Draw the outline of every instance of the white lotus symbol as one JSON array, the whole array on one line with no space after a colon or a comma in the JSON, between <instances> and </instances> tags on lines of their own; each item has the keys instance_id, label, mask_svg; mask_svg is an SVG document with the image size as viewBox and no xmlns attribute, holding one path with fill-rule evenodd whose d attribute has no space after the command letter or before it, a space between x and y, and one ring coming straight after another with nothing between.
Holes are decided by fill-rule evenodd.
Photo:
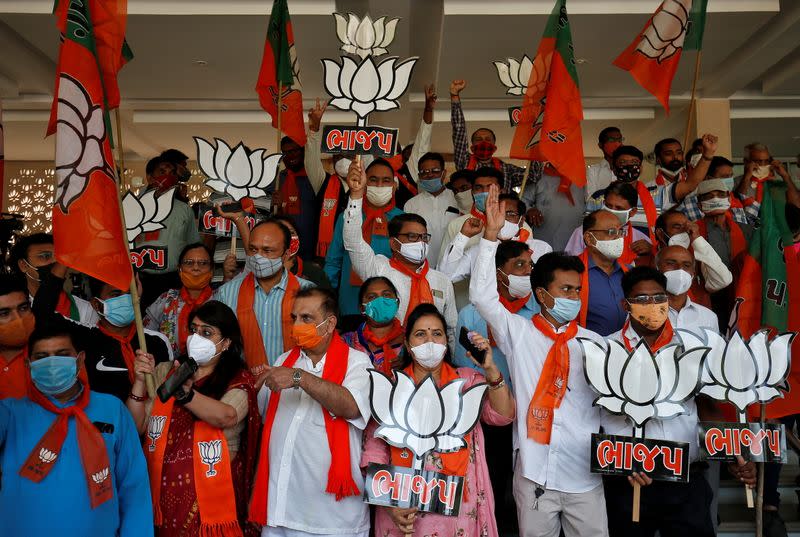
<instances>
[{"instance_id":1,"label":"white lotus symbol","mask_svg":"<svg viewBox=\"0 0 800 537\"><path fill-rule=\"evenodd\" d=\"M396 384L379 371L370 369L371 385L370 397L373 415L380 425L375 434L395 446L408 448L421 460L429 451L452 452L466 446L463 436L474 427L479 417L482 399L487 387L485 383L473 386L462 393L463 379L457 379L449 383L440 390L429 375L417 386L409 376L400 370L396 372Z\"/></svg>"},{"instance_id":2,"label":"white lotus symbol","mask_svg":"<svg viewBox=\"0 0 800 537\"><path fill-rule=\"evenodd\" d=\"M703 338L698 337L698 342L711 348L706 358L701 377L702 388L699 392L717 400L730 401L742 414L748 405L755 403L766 403L782 395L779 390L788 391L790 386L786 380L790 371L790 347L795 334L791 333L780 334L768 342L768 329L755 332L746 343L736 330L728 341L715 332L703 328Z\"/></svg>"},{"instance_id":3,"label":"white lotus symbol","mask_svg":"<svg viewBox=\"0 0 800 537\"><path fill-rule=\"evenodd\" d=\"M386 22L386 17L381 17L373 22L369 15L360 20L355 14L349 13L346 19L343 14L333 13L336 20L336 31L338 39L343 43L341 50L347 53L355 54L362 58L369 56L379 56L388 52L386 48L394 39L396 27L399 19L395 18Z\"/></svg>"},{"instance_id":4,"label":"white lotus symbol","mask_svg":"<svg viewBox=\"0 0 800 537\"><path fill-rule=\"evenodd\" d=\"M95 483L99 484L106 480L109 476L109 468L107 467L97 473L93 473L91 477Z\"/></svg>"},{"instance_id":5,"label":"white lotus symbol","mask_svg":"<svg viewBox=\"0 0 800 537\"><path fill-rule=\"evenodd\" d=\"M683 402L695 394L699 381L700 369L703 358L708 351L707 347L684 348L673 343L663 347L653 355L642 339L629 353L621 342L609 339L606 345L584 338L578 338L584 350L585 373L589 384L600 396L594 403L613 413L627 415L639 429L651 418L665 419L684 413Z\"/></svg>"},{"instance_id":6,"label":"white lotus symbol","mask_svg":"<svg viewBox=\"0 0 800 537\"><path fill-rule=\"evenodd\" d=\"M155 451L156 447L155 442L161 437L166 421L166 416L162 415L154 415L149 417L147 435L151 440L151 444L147 447L150 452Z\"/></svg>"},{"instance_id":7,"label":"white lotus symbol","mask_svg":"<svg viewBox=\"0 0 800 537\"><path fill-rule=\"evenodd\" d=\"M68 75L62 73L59 79L57 113L55 171L57 181L56 204L66 213L70 204L82 194L88 184L91 173L100 170L112 181L115 173L105 156L106 132L103 109L100 105L93 106L89 94L79 81Z\"/></svg>"},{"instance_id":8,"label":"white lotus symbol","mask_svg":"<svg viewBox=\"0 0 800 537\"><path fill-rule=\"evenodd\" d=\"M330 59L323 59L325 87L327 92L334 97L329 104L341 110L352 110L362 119L374 111L386 111L400 107L397 99L407 90L412 70L418 58L410 58L396 66L397 57L388 58L376 66L372 57L368 56L359 63L348 57L341 57L342 65Z\"/></svg>"},{"instance_id":9,"label":"white lotus symbol","mask_svg":"<svg viewBox=\"0 0 800 537\"><path fill-rule=\"evenodd\" d=\"M41 448L39 452L39 456L40 460L44 463L50 463L54 462L57 457L57 454L45 448Z\"/></svg>"},{"instance_id":10,"label":"white lotus symbol","mask_svg":"<svg viewBox=\"0 0 800 537\"><path fill-rule=\"evenodd\" d=\"M265 149L257 149L249 152L241 142L232 150L225 141L215 138L216 148L202 138L195 137L198 153L198 163L201 171L209 178L205 184L210 188L220 193L230 195L236 202L245 197L256 198L267 196L266 190L274 181L282 154L276 154L270 155L264 158Z\"/></svg>"},{"instance_id":11,"label":"white lotus symbol","mask_svg":"<svg viewBox=\"0 0 800 537\"><path fill-rule=\"evenodd\" d=\"M139 196L130 190L126 192L122 200L122 207L125 219L128 243L132 245L136 237L142 233L159 230L165 227L162 222L168 217L172 210L175 188L172 188L157 197L154 189L145 191Z\"/></svg>"},{"instance_id":12,"label":"white lotus symbol","mask_svg":"<svg viewBox=\"0 0 800 537\"><path fill-rule=\"evenodd\" d=\"M507 58L507 62L497 61L493 62L496 68L499 77L502 84L508 88L506 93L512 95L523 95L527 88L533 66L533 62L526 54L519 60L512 58Z\"/></svg>"},{"instance_id":13,"label":"white lotus symbol","mask_svg":"<svg viewBox=\"0 0 800 537\"><path fill-rule=\"evenodd\" d=\"M213 467L221 461L222 447L222 440L213 440L206 442L198 442L198 449L202 462L208 465L208 468L206 472L206 477L212 477L217 475L217 471Z\"/></svg>"},{"instance_id":14,"label":"white lotus symbol","mask_svg":"<svg viewBox=\"0 0 800 537\"><path fill-rule=\"evenodd\" d=\"M688 27L689 11L693 0L665 0L662 4L661 8L653 17L651 23L646 29L636 50L649 57L656 59L660 63L671 57L682 48Z\"/></svg>"}]
</instances>

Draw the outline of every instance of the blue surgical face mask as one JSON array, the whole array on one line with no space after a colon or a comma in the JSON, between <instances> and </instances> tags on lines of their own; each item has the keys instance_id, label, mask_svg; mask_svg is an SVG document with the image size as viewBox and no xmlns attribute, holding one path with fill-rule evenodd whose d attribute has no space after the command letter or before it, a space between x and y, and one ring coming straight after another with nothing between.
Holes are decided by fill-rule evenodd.
<instances>
[{"instance_id":1,"label":"blue surgical face mask","mask_svg":"<svg viewBox=\"0 0 800 537\"><path fill-rule=\"evenodd\" d=\"M426 191L430 193L437 192L442 189L443 185L441 176L436 178L428 179L422 179L420 182L420 186Z\"/></svg>"},{"instance_id":2,"label":"blue surgical face mask","mask_svg":"<svg viewBox=\"0 0 800 537\"><path fill-rule=\"evenodd\" d=\"M733 176L729 177L720 178L724 183L726 187L727 191L733 191L734 189L734 182L735 180Z\"/></svg>"},{"instance_id":3,"label":"blue surgical face mask","mask_svg":"<svg viewBox=\"0 0 800 537\"><path fill-rule=\"evenodd\" d=\"M486 203L488 196L488 192L481 192L483 193L473 194L474 204L476 209L481 212L485 212L486 207Z\"/></svg>"},{"instance_id":4,"label":"blue surgical face mask","mask_svg":"<svg viewBox=\"0 0 800 537\"><path fill-rule=\"evenodd\" d=\"M103 311L101 314L108 322L117 327L128 327L134 320L134 310L131 295L126 293L100 302L103 304Z\"/></svg>"},{"instance_id":5,"label":"blue surgical face mask","mask_svg":"<svg viewBox=\"0 0 800 537\"><path fill-rule=\"evenodd\" d=\"M77 380L78 369L77 368L77 358L69 356L49 356L30 362L30 369L31 378L34 384L39 391L46 395L56 395L64 392L72 387Z\"/></svg>"},{"instance_id":6,"label":"blue surgical face mask","mask_svg":"<svg viewBox=\"0 0 800 537\"><path fill-rule=\"evenodd\" d=\"M385 297L378 297L363 305L365 306L365 314L370 318L377 323L382 324L388 323L394 319L397 313L399 307L399 303L397 299Z\"/></svg>"},{"instance_id":7,"label":"blue surgical face mask","mask_svg":"<svg viewBox=\"0 0 800 537\"><path fill-rule=\"evenodd\" d=\"M550 297L554 299L554 306L551 308L546 308L546 310L557 322L562 324L570 322L576 318L580 312L581 308L581 301L578 299L569 299L561 297L554 297L545 290L545 291Z\"/></svg>"}]
</instances>

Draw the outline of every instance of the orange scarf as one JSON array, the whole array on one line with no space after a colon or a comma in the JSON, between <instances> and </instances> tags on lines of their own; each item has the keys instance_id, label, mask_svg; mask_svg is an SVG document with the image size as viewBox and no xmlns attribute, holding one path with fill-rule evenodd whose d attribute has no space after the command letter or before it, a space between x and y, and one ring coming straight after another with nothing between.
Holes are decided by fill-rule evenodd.
<instances>
[{"instance_id":1,"label":"orange scarf","mask_svg":"<svg viewBox=\"0 0 800 537\"><path fill-rule=\"evenodd\" d=\"M231 466L232 462L223 430L212 426L202 420L196 419L193 428L193 449L191 455L193 462L193 481L200 518L200 537L241 537L242 533L237 517ZM162 422L160 433L154 438L148 435L144 452L148 467L154 514L154 526L163 525L163 514L161 508L161 495L162 473L175 399L171 398L164 404L157 398L154 403L148 423L148 434L155 423Z\"/></svg>"},{"instance_id":2,"label":"orange scarf","mask_svg":"<svg viewBox=\"0 0 800 537\"><path fill-rule=\"evenodd\" d=\"M244 279L241 284L238 295L236 313L241 328L244 345L245 360L250 370L269 364L269 360L267 356L259 323L254 310L255 295L257 282L252 271ZM282 335L284 352L292 347L291 338L291 328L292 324L291 315L295 295L300 287L297 277L287 271L287 284L282 301L281 312ZM270 318L270 322L276 321Z\"/></svg>"},{"instance_id":3,"label":"orange scarf","mask_svg":"<svg viewBox=\"0 0 800 537\"><path fill-rule=\"evenodd\" d=\"M571 189L572 182L566 177L562 176L552 165L548 164L543 168L543 173L560 179L559 185L557 188L557 192L562 194L566 197L570 204L574 206L575 204Z\"/></svg>"},{"instance_id":4,"label":"orange scarf","mask_svg":"<svg viewBox=\"0 0 800 537\"><path fill-rule=\"evenodd\" d=\"M365 323L362 333L366 341L378 347L382 348L383 354L383 361L379 366L380 371L389 374L392 370L392 364L397 355L392 346L392 342L398 337L404 335L404 330L399 320L393 319L390 331L382 338L378 338L373 332L368 323Z\"/></svg>"},{"instance_id":5,"label":"orange scarf","mask_svg":"<svg viewBox=\"0 0 800 537\"><path fill-rule=\"evenodd\" d=\"M31 452L19 472L20 476L37 483L45 479L59 459L62 447L68 431L70 417L74 417L77 428L78 447L88 489L92 509L113 498L112 481L114 477L111 471L106 445L102 435L90 420L84 411L90 401L90 390L86 381L78 378L84 390L71 406L60 408L32 385L28 392L29 398L46 410L57 415L56 419Z\"/></svg>"},{"instance_id":6,"label":"orange scarf","mask_svg":"<svg viewBox=\"0 0 800 537\"><path fill-rule=\"evenodd\" d=\"M646 218L648 229L652 243L655 244L653 232L658 215L655 203L649 190L643 182L636 180L636 190Z\"/></svg>"},{"instance_id":7,"label":"orange scarf","mask_svg":"<svg viewBox=\"0 0 800 537\"><path fill-rule=\"evenodd\" d=\"M464 438L467 444L465 447L453 452L439 454L442 464L441 473L452 476L465 476L469 461L469 456L473 449L473 435L471 430ZM402 467L412 467L412 462L414 457L409 454L407 449L390 446L391 465ZM440 389L452 381L460 378L455 368L443 362L440 374L440 379L438 385ZM417 379L415 379L412 364L402 370L411 377L416 384ZM464 487L464 494L466 500L466 487Z\"/></svg>"},{"instance_id":8,"label":"orange scarf","mask_svg":"<svg viewBox=\"0 0 800 537\"><path fill-rule=\"evenodd\" d=\"M554 409L559 408L567 389L570 368L568 342L577 335L578 326L576 321L571 321L564 332L557 333L546 319L542 315L537 315L532 318L533 325L544 335L553 341L544 362L541 374L529 406L527 417L527 437L540 444L549 444L550 440Z\"/></svg>"},{"instance_id":9,"label":"orange scarf","mask_svg":"<svg viewBox=\"0 0 800 537\"><path fill-rule=\"evenodd\" d=\"M134 383L135 377L134 369L135 357L135 353L131 344L136 330L135 324L131 324L128 328L127 334L120 336L111 332L108 328L98 323L97 328L105 335L112 338L118 342L123 360L128 370L128 375L131 385Z\"/></svg>"},{"instance_id":10,"label":"orange scarf","mask_svg":"<svg viewBox=\"0 0 800 537\"><path fill-rule=\"evenodd\" d=\"M298 277L302 278L303 276L303 268L304 266L302 258L298 257L296 258L295 259L295 269L293 273Z\"/></svg>"},{"instance_id":11,"label":"orange scarf","mask_svg":"<svg viewBox=\"0 0 800 537\"><path fill-rule=\"evenodd\" d=\"M530 232L524 228L520 228L520 230L517 236L514 240L525 243L529 240L530 236Z\"/></svg>"},{"instance_id":12,"label":"orange scarf","mask_svg":"<svg viewBox=\"0 0 800 537\"><path fill-rule=\"evenodd\" d=\"M181 287L180 292L180 299L185 303L178 314L178 338L179 348L182 354L186 352L186 343L188 335L188 327L190 314L199 306L205 303L212 295L212 291L210 286L206 286L201 292L195 300L190 296L188 291L185 287Z\"/></svg>"},{"instance_id":13,"label":"orange scarf","mask_svg":"<svg viewBox=\"0 0 800 537\"><path fill-rule=\"evenodd\" d=\"M476 209L474 203L470 211L470 215L475 218L479 219L483 224L485 226L487 222L487 218L485 214Z\"/></svg>"},{"instance_id":14,"label":"orange scarf","mask_svg":"<svg viewBox=\"0 0 800 537\"><path fill-rule=\"evenodd\" d=\"M353 478L351 468L349 426L346 420L334 417L321 406L317 411L323 413L331 460L327 478L326 492L335 495L336 501L348 496L361 494ZM275 420L282 391L270 393L263 427L259 459L249 510L249 520L263 526L267 523L268 488L270 467L269 452L272 428ZM346 374L349 356L349 348L338 334L334 333L327 351L322 373L322 379L340 386ZM300 347L294 347L282 365L288 368L293 368L300 354ZM285 439L279 438L279 443Z\"/></svg>"},{"instance_id":15,"label":"orange scarf","mask_svg":"<svg viewBox=\"0 0 800 537\"><path fill-rule=\"evenodd\" d=\"M524 297L512 300L507 299L502 295L499 294L499 300L504 307L510 312L516 314L530 301L531 294ZM497 346L492 333L491 327L487 324L487 337L489 340L490 346L495 347Z\"/></svg>"},{"instance_id":16,"label":"orange scarf","mask_svg":"<svg viewBox=\"0 0 800 537\"><path fill-rule=\"evenodd\" d=\"M470 170L475 170L481 167L484 167L484 165L480 163L474 155L475 154L470 153L468 163L465 169ZM499 159L495 157L491 157L489 163L490 161L490 167L493 167L498 170L503 171L503 162Z\"/></svg>"},{"instance_id":17,"label":"orange scarf","mask_svg":"<svg viewBox=\"0 0 800 537\"><path fill-rule=\"evenodd\" d=\"M651 352L656 352L663 347L672 341L674 334L673 328L669 319L667 319L660 333L652 347L647 345ZM627 318L624 324L621 332L624 345L629 352L634 349L626 335L626 333L630 325L630 318Z\"/></svg>"},{"instance_id":18,"label":"orange scarf","mask_svg":"<svg viewBox=\"0 0 800 537\"><path fill-rule=\"evenodd\" d=\"M328 175L328 181L324 192L321 209L316 255L324 258L333 239L336 220L338 212L338 206L342 185L338 175Z\"/></svg>"},{"instance_id":19,"label":"orange scarf","mask_svg":"<svg viewBox=\"0 0 800 537\"><path fill-rule=\"evenodd\" d=\"M418 195L418 190L414 184L405 177L406 176L399 172L404 164L402 153L398 153L387 160L393 169L395 178L406 187L406 189L414 196Z\"/></svg>"},{"instance_id":20,"label":"orange scarf","mask_svg":"<svg viewBox=\"0 0 800 537\"><path fill-rule=\"evenodd\" d=\"M588 314L589 292L589 252L587 247L579 257L584 266L584 270L582 274L581 283L581 289L580 293L581 307L580 313L578 319L578 323L585 328ZM622 263L618 263L620 268L624 272L628 272L628 266Z\"/></svg>"},{"instance_id":21,"label":"orange scarf","mask_svg":"<svg viewBox=\"0 0 800 537\"><path fill-rule=\"evenodd\" d=\"M426 278L429 268L429 264L426 259L418 271L413 271L394 258L390 258L390 266L411 279L411 286L407 308L403 323L405 325L410 314L416 306L422 303L427 303L432 304L434 303L430 285Z\"/></svg>"},{"instance_id":22,"label":"orange scarf","mask_svg":"<svg viewBox=\"0 0 800 537\"><path fill-rule=\"evenodd\" d=\"M304 168L295 173L287 168L286 171L286 176L280 187L281 213L288 215L296 215L300 214L301 204L299 189L297 185L297 178L306 176L306 172Z\"/></svg>"},{"instance_id":23,"label":"orange scarf","mask_svg":"<svg viewBox=\"0 0 800 537\"><path fill-rule=\"evenodd\" d=\"M730 258L732 263L739 259L739 256L746 252L747 247L744 235L738 223L734 221L731 210L725 211L725 220L730 236ZM701 235L707 239L707 226L706 219L704 218L697 221L698 227Z\"/></svg>"}]
</instances>

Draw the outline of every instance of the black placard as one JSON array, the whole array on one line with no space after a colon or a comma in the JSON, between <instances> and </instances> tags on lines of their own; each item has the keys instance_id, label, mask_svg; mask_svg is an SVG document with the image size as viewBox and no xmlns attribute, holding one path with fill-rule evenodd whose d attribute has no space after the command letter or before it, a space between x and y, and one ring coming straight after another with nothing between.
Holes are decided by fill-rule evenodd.
<instances>
[{"instance_id":1,"label":"black placard","mask_svg":"<svg viewBox=\"0 0 800 537\"><path fill-rule=\"evenodd\" d=\"M394 156L396 152L398 129L389 128L378 126L370 126L360 127L356 126L326 125L323 130L323 134L321 142L321 152L331 154L347 154L351 155L362 154L370 154L375 156L388 158Z\"/></svg>"},{"instance_id":2,"label":"black placard","mask_svg":"<svg viewBox=\"0 0 800 537\"><path fill-rule=\"evenodd\" d=\"M136 269L159 270L165 270L168 264L168 253L166 248L150 246L145 245L130 250L130 257L131 263Z\"/></svg>"},{"instance_id":3,"label":"black placard","mask_svg":"<svg viewBox=\"0 0 800 537\"><path fill-rule=\"evenodd\" d=\"M707 460L723 460L730 461L735 460L738 455L749 461L758 462L776 462L786 464L788 460L786 445L785 428L783 424L774 424L722 422L699 422L698 427L699 441L702 457Z\"/></svg>"},{"instance_id":4,"label":"black placard","mask_svg":"<svg viewBox=\"0 0 800 537\"><path fill-rule=\"evenodd\" d=\"M368 465L364 490L364 498L367 503L380 506L405 508L416 507L422 512L429 512L449 516L458 516L463 495L464 478L460 476L452 476L430 471L419 471L411 468L376 464Z\"/></svg>"},{"instance_id":5,"label":"black placard","mask_svg":"<svg viewBox=\"0 0 800 537\"><path fill-rule=\"evenodd\" d=\"M521 115L522 111L522 107L517 106L507 108L508 111L510 124L513 127L517 126L520 120Z\"/></svg>"},{"instance_id":6,"label":"black placard","mask_svg":"<svg viewBox=\"0 0 800 537\"><path fill-rule=\"evenodd\" d=\"M654 480L678 482L689 482L689 443L601 434L592 434L590 460L591 472L608 475L626 476L636 472L644 472Z\"/></svg>"},{"instance_id":7,"label":"black placard","mask_svg":"<svg viewBox=\"0 0 800 537\"><path fill-rule=\"evenodd\" d=\"M218 236L216 237L230 238L235 227L232 221L225 218L218 216L213 205L202 203L197 207L198 223L198 229L199 233ZM245 213L244 217L249 228L252 229L261 218L260 214Z\"/></svg>"}]
</instances>

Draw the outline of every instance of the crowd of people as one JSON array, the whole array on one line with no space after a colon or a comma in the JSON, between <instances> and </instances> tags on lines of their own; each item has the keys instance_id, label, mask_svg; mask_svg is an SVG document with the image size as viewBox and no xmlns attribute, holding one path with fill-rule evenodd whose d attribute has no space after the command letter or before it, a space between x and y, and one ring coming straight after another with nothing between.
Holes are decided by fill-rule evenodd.
<instances>
[{"instance_id":1,"label":"crowd of people","mask_svg":"<svg viewBox=\"0 0 800 537\"><path fill-rule=\"evenodd\" d=\"M647 437L690 444L689 483L655 481L646 473L604 478L589 470L591 433L630 435L631 420L599 409L586 379L580 338L619 341L630 349L643 340L652 351L680 340L676 328L725 330L735 305L735 288L748 242L758 224L764 185L780 183L786 190L786 219L800 256L800 193L785 167L760 143L746 147L743 175L737 177L713 134L705 134L686 151L676 139L663 139L654 147L656 176L643 179L644 150L627 144L619 127L604 128L597 139L604 159L589 167L585 188L566 181L546 162L519 167L496 158L495 132L479 127L469 137L459 96L467 84L457 79L450 86L455 172L447 176L445 157L429 150L436 93L430 86L415 143L390 159L335 155L327 172L318 149L325 106L318 103L309 113L307 146L282 140L283 166L270 199L252 201L272 210L251 227L244 210L217 204L217 211L237 228L244 256L230 250L230 241L201 233L186 194L188 156L172 149L147 163L148 189L179 189L164 229L140 235L135 243L168 249L168 265L136 272L145 331L139 335L131 293L74 273L56 260L52 235L40 233L18 236L8 261L13 273L0 274L0 535L51 535L56 529L72 535L301 537L310 535L488 537L517 532L524 537L716 535L720 473L752 487L757 480L753 462L709 463L700 458L697 421L721 421L725 406L700 396L686 400L680 417L648 422ZM372 463L410 466L409 451L382 438L370 407L370 367L390 376L402 371L418 384L430 375L438 387L462 378L461 391L486 382L479 423L465 437L465 448L426 454L422 468L465 479L459 514L451 516L402 507L370 506L363 499L366 467ZM777 511L779 464L766 469L764 517L768 535L787 535ZM198 369L165 401L148 392L147 381L162 386L191 357ZM457 340L463 328L484 356L481 362ZM639 522L631 521L634 484L642 489Z\"/></svg>"}]
</instances>

